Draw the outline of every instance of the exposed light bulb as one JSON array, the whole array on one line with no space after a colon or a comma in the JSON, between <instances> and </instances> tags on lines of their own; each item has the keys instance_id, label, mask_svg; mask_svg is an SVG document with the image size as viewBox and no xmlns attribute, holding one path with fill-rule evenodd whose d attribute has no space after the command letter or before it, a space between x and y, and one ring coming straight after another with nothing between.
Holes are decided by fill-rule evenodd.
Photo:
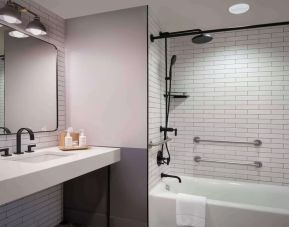
<instances>
[{"instance_id":1,"label":"exposed light bulb","mask_svg":"<svg viewBox=\"0 0 289 227\"><path fill-rule=\"evenodd\" d=\"M21 13L18 9L15 4L10 1L7 1L6 5L2 8L0 10L0 19L3 20L8 23L13 24L21 24L22 22L21 17Z\"/></svg>"},{"instance_id":2,"label":"exposed light bulb","mask_svg":"<svg viewBox=\"0 0 289 227\"><path fill-rule=\"evenodd\" d=\"M32 28L28 30L30 32L34 35L41 35L42 31L39 29Z\"/></svg>"},{"instance_id":3,"label":"exposed light bulb","mask_svg":"<svg viewBox=\"0 0 289 227\"><path fill-rule=\"evenodd\" d=\"M8 34L12 37L19 38L25 38L29 37L29 36L21 32L15 30L15 31L8 32L10 33Z\"/></svg>"},{"instance_id":4,"label":"exposed light bulb","mask_svg":"<svg viewBox=\"0 0 289 227\"><path fill-rule=\"evenodd\" d=\"M22 22L20 21L16 18L12 16L6 15L2 15L1 17L0 15L0 19L1 19L7 22L7 23L14 24L19 24Z\"/></svg>"}]
</instances>

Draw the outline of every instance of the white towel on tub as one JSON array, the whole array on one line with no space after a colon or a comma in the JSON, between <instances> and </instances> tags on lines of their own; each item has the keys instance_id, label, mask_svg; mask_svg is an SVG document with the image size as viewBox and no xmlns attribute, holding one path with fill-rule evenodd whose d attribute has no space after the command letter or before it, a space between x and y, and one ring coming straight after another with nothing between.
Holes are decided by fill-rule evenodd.
<instances>
[{"instance_id":1,"label":"white towel on tub","mask_svg":"<svg viewBox=\"0 0 289 227\"><path fill-rule=\"evenodd\" d=\"M206 211L206 197L190 195L188 194L177 193L176 204L176 221L178 226L186 226L201 227L205 227Z\"/></svg>"}]
</instances>

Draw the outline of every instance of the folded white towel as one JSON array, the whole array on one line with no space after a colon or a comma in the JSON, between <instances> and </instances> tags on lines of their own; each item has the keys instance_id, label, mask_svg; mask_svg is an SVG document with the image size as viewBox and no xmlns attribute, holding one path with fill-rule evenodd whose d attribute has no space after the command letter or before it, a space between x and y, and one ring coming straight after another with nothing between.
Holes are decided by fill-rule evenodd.
<instances>
[{"instance_id":1,"label":"folded white towel","mask_svg":"<svg viewBox=\"0 0 289 227\"><path fill-rule=\"evenodd\" d=\"M176 206L176 221L178 226L186 226L201 227L205 227L206 211L206 197L192 195L179 193L178 195L177 193Z\"/></svg>"}]
</instances>

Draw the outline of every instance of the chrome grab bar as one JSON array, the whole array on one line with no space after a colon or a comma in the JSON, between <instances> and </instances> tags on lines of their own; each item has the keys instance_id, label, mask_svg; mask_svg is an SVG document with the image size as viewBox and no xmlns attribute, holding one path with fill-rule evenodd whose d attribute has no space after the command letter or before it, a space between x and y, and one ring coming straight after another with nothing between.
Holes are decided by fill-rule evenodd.
<instances>
[{"instance_id":1,"label":"chrome grab bar","mask_svg":"<svg viewBox=\"0 0 289 227\"><path fill-rule=\"evenodd\" d=\"M194 137L193 141L196 143L205 142L219 143L223 143L238 144L245 144L257 146L261 146L262 145L262 141L257 139L257 140L252 141L254 142L248 142L232 141L223 141L219 140L221 141L213 140L203 140L199 138L201 137Z\"/></svg>"},{"instance_id":2,"label":"chrome grab bar","mask_svg":"<svg viewBox=\"0 0 289 227\"><path fill-rule=\"evenodd\" d=\"M168 142L172 140L171 138L167 138L166 140L163 140L156 143L154 143L151 141L148 146L150 147L148 148L151 148L155 146L159 146Z\"/></svg>"},{"instance_id":3,"label":"chrome grab bar","mask_svg":"<svg viewBox=\"0 0 289 227\"><path fill-rule=\"evenodd\" d=\"M253 163L249 163L233 162L227 161L211 160L203 159L199 156L195 156L194 159L194 161L199 163L200 162L218 163L225 164L233 164L238 165L253 166L257 168L261 168L263 166L262 162L258 161L254 161Z\"/></svg>"}]
</instances>

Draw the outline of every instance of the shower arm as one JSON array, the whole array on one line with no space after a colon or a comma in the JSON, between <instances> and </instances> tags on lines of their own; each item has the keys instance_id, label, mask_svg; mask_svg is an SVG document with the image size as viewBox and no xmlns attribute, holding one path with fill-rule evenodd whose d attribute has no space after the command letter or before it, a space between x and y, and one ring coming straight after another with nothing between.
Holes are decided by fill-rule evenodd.
<instances>
[{"instance_id":1,"label":"shower arm","mask_svg":"<svg viewBox=\"0 0 289 227\"><path fill-rule=\"evenodd\" d=\"M236 27L223 28L219 29L204 30L198 29L189 30L174 32L160 32L158 36L153 36L155 35L151 34L150 37L151 42L154 42L154 40L159 39L163 39L179 37L186 36L202 34L209 33L215 33L231 31L236 31L241 30L252 29L268 27L280 26L285 25L289 25L289 21L285 21L283 22L269 23L263 24L259 24L246 26Z\"/></svg>"}]
</instances>

